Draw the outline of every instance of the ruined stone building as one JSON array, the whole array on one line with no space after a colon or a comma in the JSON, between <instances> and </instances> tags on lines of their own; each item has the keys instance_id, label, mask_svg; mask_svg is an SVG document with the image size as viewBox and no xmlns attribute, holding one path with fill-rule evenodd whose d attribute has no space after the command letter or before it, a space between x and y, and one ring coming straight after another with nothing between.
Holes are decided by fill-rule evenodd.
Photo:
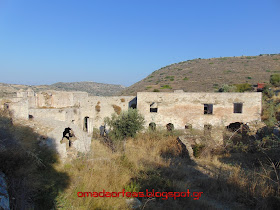
<instances>
[{"instance_id":1,"label":"ruined stone building","mask_svg":"<svg viewBox=\"0 0 280 210\"><path fill-rule=\"evenodd\" d=\"M104 118L114 113L118 113L129 108L137 108L141 114L145 117L145 126L148 127L152 122L158 127L165 128L167 124L171 123L175 129L186 129L191 127L198 129L208 129L211 127L223 127L235 122L248 123L254 121L261 121L262 100L262 96L260 92L233 93L202 93L194 92L190 93L181 91L169 92L138 92L136 96L115 96L111 97L95 96L90 96L85 92L75 92L47 91L36 93L30 88L26 91L19 91L16 98L2 99L2 108L8 109L12 111L15 118L42 122L53 127L52 135L56 142L60 141L66 128L72 128L78 140L83 138L83 144L76 144L78 150L84 151L90 143L90 135L93 131L93 128L100 128L103 124ZM61 147L61 143L56 144L63 152L65 149Z\"/></svg>"}]
</instances>

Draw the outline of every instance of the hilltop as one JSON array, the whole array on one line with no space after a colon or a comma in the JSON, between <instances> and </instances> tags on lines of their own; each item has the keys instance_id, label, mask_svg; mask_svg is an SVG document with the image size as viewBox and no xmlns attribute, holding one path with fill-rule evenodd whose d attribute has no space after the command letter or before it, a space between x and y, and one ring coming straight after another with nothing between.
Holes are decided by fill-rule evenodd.
<instances>
[{"instance_id":1,"label":"hilltop","mask_svg":"<svg viewBox=\"0 0 280 210\"><path fill-rule=\"evenodd\" d=\"M244 83L248 83L253 85L262 82L269 82L270 75L276 73L280 73L280 54L268 54L262 55L257 56L224 57L219 58L201 59L199 58L169 65L155 71L142 80L136 83L122 91L121 95L134 95L138 92L142 91L155 92L170 92L177 89L182 89L187 92L212 92L216 91L224 84L228 84L230 85Z\"/></svg>"},{"instance_id":2,"label":"hilltop","mask_svg":"<svg viewBox=\"0 0 280 210\"><path fill-rule=\"evenodd\" d=\"M6 97L15 96L17 91L21 89L25 90L29 87L33 87L31 88L36 92L48 90L67 91L81 91L88 92L90 96L91 95L102 96L112 96L123 90L125 87L121 85L106 84L93 82L72 82L66 83L61 82L50 85L42 85L34 86L22 85L10 84L0 83L0 97Z\"/></svg>"}]
</instances>

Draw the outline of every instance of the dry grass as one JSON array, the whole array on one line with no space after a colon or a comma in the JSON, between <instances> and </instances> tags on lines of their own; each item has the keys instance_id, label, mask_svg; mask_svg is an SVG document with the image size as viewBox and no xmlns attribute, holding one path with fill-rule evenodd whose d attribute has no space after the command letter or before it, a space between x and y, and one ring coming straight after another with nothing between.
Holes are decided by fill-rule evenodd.
<instances>
[{"instance_id":1,"label":"dry grass","mask_svg":"<svg viewBox=\"0 0 280 210\"><path fill-rule=\"evenodd\" d=\"M122 91L122 95L134 95L138 92L145 91L151 92L154 90L160 90L160 92L173 92L174 90L181 89L188 92L213 92L218 90L225 82L230 85L246 83L247 82L255 85L260 82L264 82L269 83L270 75L274 73L279 73L280 67L279 60L273 60L276 59L280 59L280 54L276 55L262 56L251 57L247 56L220 58L198 59L172 64L155 71L142 80L129 87ZM173 87L170 89L161 89L164 87ZM202 74L204 79L201 79ZM146 87L153 87L147 89Z\"/></svg>"},{"instance_id":2,"label":"dry grass","mask_svg":"<svg viewBox=\"0 0 280 210\"><path fill-rule=\"evenodd\" d=\"M115 112L116 112L119 116L122 110L121 107L118 106L113 104L112 106Z\"/></svg>"},{"instance_id":3,"label":"dry grass","mask_svg":"<svg viewBox=\"0 0 280 210\"><path fill-rule=\"evenodd\" d=\"M72 179L70 187L63 193L59 196L57 207L66 209L72 207L82 209L110 209L114 208L119 209L128 209L124 198L77 198L77 192L82 191L94 191L98 192L104 189L109 192L119 192L135 181L141 185L140 192L153 182L157 181L162 182L157 186L152 186L162 191L167 187L171 187L175 189L175 185L169 180L165 178L166 175L171 172L169 168L172 164L171 158L163 158L162 154L168 153L170 156L179 157L181 154L180 146L175 144L176 137L156 133L158 134L140 134L134 139L128 139L125 145L125 152L120 152L113 153L105 146L98 141L92 141L92 152L79 160L74 161L65 165L61 170L68 173ZM164 205L161 200L147 203L145 208L149 208L156 207L156 204ZM166 174L162 177L156 177L161 170ZM169 198L168 205L175 205L176 201L172 202ZM156 180L150 180L151 177ZM144 199L144 203L148 200Z\"/></svg>"},{"instance_id":4,"label":"dry grass","mask_svg":"<svg viewBox=\"0 0 280 210\"><path fill-rule=\"evenodd\" d=\"M122 150L112 153L110 149L98 141L93 139L91 152L85 155L80 155L80 158L64 164L59 164L52 152L37 146L38 135L28 128L19 126L13 126L8 117L1 117L0 124L2 131L0 141L8 138L14 141L11 151L2 151L0 155L2 159L1 168L9 178L9 193L17 199L12 201L12 208L21 208L21 202L31 208L40 208L44 207L52 208L53 203L57 209L129 209L124 198L95 198L91 197L81 198L77 196L77 192L101 192L105 190L109 192L120 192L124 189L132 189L142 192L147 189L162 192L183 192L187 190L199 192L203 192L202 197L195 201L190 198L169 198L168 200L143 198L141 201L144 209L183 209L187 207L193 209L205 209L256 208L263 208L268 205L279 205L279 165L276 161L279 153L273 152L277 155L271 157L264 154L232 153L225 153L221 155L210 155L205 151L202 156L194 161L189 160L182 145L177 142L177 132L170 133L161 131L141 133L134 138L128 139L124 145L119 145ZM31 194L32 202L26 202ZM193 135L200 134L193 130ZM8 115L7 112L1 115Z\"/></svg>"},{"instance_id":5,"label":"dry grass","mask_svg":"<svg viewBox=\"0 0 280 210\"><path fill-rule=\"evenodd\" d=\"M153 189L160 192L184 192L188 189L192 192L204 192L199 200L194 200L190 198L181 198L164 200L160 198L154 199L141 198L143 209L183 209L187 207L191 209L207 209L262 208L268 205L278 205L279 195L279 164L274 160L279 160L279 152L274 151L275 155L271 155L273 151L269 151L270 156L254 153L219 153L220 155L208 155L211 153L203 152L201 157L193 161L187 158L186 152L182 146L177 140L177 132L170 133L161 131L141 133L134 138L128 139L124 144L118 145L121 149L113 153L107 146L96 140L92 140L92 150L87 154L80 154L80 158L59 165L53 157L36 146L37 135L27 128L10 126L7 132L14 139L21 139L20 147L11 153L0 153L3 161L1 166L9 177L15 176L10 182L17 189L16 182L21 179L23 190L28 189L26 196L30 195L30 190L33 194L33 198L37 208L48 205L49 209L54 204L56 209L129 209L124 198L99 198L91 197L81 198L77 197L77 192L101 192L105 190L109 192L120 192L124 189L134 189L141 192ZM19 203L12 201L15 208L21 207ZM3 118L2 127L8 124ZM26 198L16 197L23 202ZM33 148L39 149L35 155ZM21 193L17 195L15 190L13 194L20 197ZM266 157L272 157L268 162ZM1 136L0 140L8 137ZM48 166L43 168L42 164ZM23 182L23 177L27 182Z\"/></svg>"},{"instance_id":6,"label":"dry grass","mask_svg":"<svg viewBox=\"0 0 280 210\"><path fill-rule=\"evenodd\" d=\"M6 174L10 199L10 209L50 209L53 207L54 201L59 191L63 191L68 184L69 178L66 173L57 172L58 161L59 162L57 155L54 151L47 147L43 146L39 146L39 140L41 136L34 132L31 128L16 124L10 118L9 113L0 111L0 171Z\"/></svg>"},{"instance_id":7,"label":"dry grass","mask_svg":"<svg viewBox=\"0 0 280 210\"><path fill-rule=\"evenodd\" d=\"M149 132L140 134L135 138L128 139L125 144L124 150L113 153L105 146L97 141L93 141L92 151L89 155L64 166L63 172L68 172L72 180L71 184L68 190L60 195L57 207L87 209L127 209L128 207L123 198L77 198L77 192L82 191L102 191L102 190L119 192L136 182L140 192L153 189L163 192L165 191L170 192L175 191L182 192L187 190L199 192L203 192L202 197L195 201L189 198L182 198L175 201L172 197L165 201L161 199L141 200L145 205L145 209L183 209L187 206L193 209L198 209L205 208L209 209L226 208L254 208L260 206L265 199L275 196L279 196L274 183L264 176L263 168L269 169L269 164L263 167L253 168L245 168L233 161L240 160L228 153L221 155L213 156L209 156L192 161L187 158L181 145L177 142L176 137L165 132Z\"/></svg>"}]
</instances>

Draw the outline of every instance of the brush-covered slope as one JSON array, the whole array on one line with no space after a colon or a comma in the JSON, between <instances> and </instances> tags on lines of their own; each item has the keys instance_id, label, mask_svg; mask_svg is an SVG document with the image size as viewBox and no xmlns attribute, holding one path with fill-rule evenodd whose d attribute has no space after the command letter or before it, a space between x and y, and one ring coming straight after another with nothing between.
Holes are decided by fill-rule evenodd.
<instances>
[{"instance_id":1,"label":"brush-covered slope","mask_svg":"<svg viewBox=\"0 0 280 210\"><path fill-rule=\"evenodd\" d=\"M91 95L106 96L112 96L123 90L124 90L125 87L121 85L117 85L107 84L92 82L76 82L66 83L60 82L50 85L42 85L36 86L20 85L10 84L0 83L0 97L7 97L16 96L16 92L21 89L22 89L26 90L29 86L30 87L36 92L48 90L67 91L81 91L88 92L90 96Z\"/></svg>"},{"instance_id":2,"label":"brush-covered slope","mask_svg":"<svg viewBox=\"0 0 280 210\"><path fill-rule=\"evenodd\" d=\"M205 59L195 59L169 65L160 69L155 71L144 79L125 89L122 93L122 95L134 95L140 91L170 92L177 89L182 89L187 92L212 92L216 91L224 84L232 84L249 83L254 85L260 82L268 82L271 74L280 73L280 54L265 54L267 55L232 57L228 57Z\"/></svg>"}]
</instances>

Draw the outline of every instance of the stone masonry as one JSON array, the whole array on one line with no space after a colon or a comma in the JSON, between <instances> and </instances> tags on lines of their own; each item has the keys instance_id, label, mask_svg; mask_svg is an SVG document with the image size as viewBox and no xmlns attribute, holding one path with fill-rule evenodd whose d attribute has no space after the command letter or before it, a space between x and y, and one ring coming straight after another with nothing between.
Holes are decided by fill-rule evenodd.
<instances>
[{"instance_id":1,"label":"stone masonry","mask_svg":"<svg viewBox=\"0 0 280 210\"><path fill-rule=\"evenodd\" d=\"M148 127L150 123L155 123L156 127L161 127L166 128L167 124L172 123L175 129L183 129L191 127L202 130L211 127L223 127L235 122L248 123L255 121L261 121L262 99L262 94L258 92L234 93L189 93L181 91L176 91L172 93L164 92L138 92L136 96L116 96L110 97L94 96L90 96L85 92L77 92L47 91L36 93L30 88L26 91L20 90L17 94L17 98L4 98L0 99L0 105L5 109L9 109L13 114L14 118L44 122L48 122L48 126L54 126L51 135L55 140L58 151L65 151L66 146L60 146L63 135L63 129L68 128L73 129L80 137L76 140L74 144L77 150L83 152L89 149L91 134L94 128L99 129L103 124L104 118L111 116L112 113L119 113L130 108L137 108L141 114L145 117L145 126Z\"/></svg>"}]
</instances>

